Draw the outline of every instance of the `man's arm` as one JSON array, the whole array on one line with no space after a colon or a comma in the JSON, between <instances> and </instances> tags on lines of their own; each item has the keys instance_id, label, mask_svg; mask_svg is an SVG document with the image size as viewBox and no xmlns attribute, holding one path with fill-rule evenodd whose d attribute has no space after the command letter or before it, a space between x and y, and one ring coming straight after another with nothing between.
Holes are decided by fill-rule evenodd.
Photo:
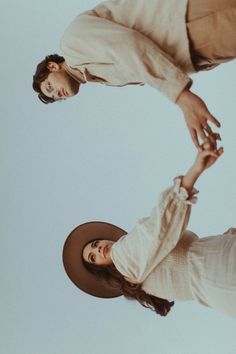
<instances>
[{"instance_id":1,"label":"man's arm","mask_svg":"<svg viewBox=\"0 0 236 354\"><path fill-rule=\"evenodd\" d=\"M156 88L174 102L185 88L191 86L192 81L186 73L178 67L172 58L159 48L157 44L140 32L104 18L95 15L93 11L89 11L76 17L64 34L61 41L61 48L67 63L74 67L77 65L87 65L89 70L89 64L97 65L102 64L112 64L116 73L119 73L125 84L132 82L142 82ZM104 79L110 79L105 76Z\"/></svg>"},{"instance_id":2,"label":"man's arm","mask_svg":"<svg viewBox=\"0 0 236 354\"><path fill-rule=\"evenodd\" d=\"M89 66L89 64L97 65L102 64L108 64L113 66L115 72L120 74L125 81L124 84L132 82L143 82L159 90L171 100L179 105L183 112L194 143L198 146L197 134L202 138L206 136L205 131L211 132L207 121L213 119L202 100L189 91L192 81L184 71L179 68L177 63L158 47L158 45L141 33L133 29L121 25L112 21L94 15L93 10L76 17L63 36L61 43L61 48L68 64L74 66L83 64ZM109 81L104 70L105 79Z\"/></svg>"}]
</instances>

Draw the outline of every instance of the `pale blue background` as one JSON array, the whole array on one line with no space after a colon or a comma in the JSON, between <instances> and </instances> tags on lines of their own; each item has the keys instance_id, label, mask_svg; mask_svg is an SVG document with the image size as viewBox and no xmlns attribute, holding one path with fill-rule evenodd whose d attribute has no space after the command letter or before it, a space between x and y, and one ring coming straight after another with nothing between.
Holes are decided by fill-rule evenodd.
<instances>
[{"instance_id":1,"label":"pale blue background","mask_svg":"<svg viewBox=\"0 0 236 354\"><path fill-rule=\"evenodd\" d=\"M65 237L76 225L89 220L105 220L130 230L138 218L148 215L159 193L170 184L174 176L184 173L195 157L195 152L179 108L150 87L107 88L101 85L87 85L81 89L80 95L65 102L46 106L40 103L31 89L32 76L36 64L47 54L59 51L58 44L63 31L78 13L95 5L98 1L35 1L1 1L1 86L1 230L0 265L1 289L0 352L10 354L111 354L157 354L232 354L236 352L236 321L193 302L178 303L166 318L161 318L137 304L122 298L110 300L100 300L83 294L69 281L64 272L61 260L61 252ZM235 160L236 142L235 136L236 84L235 76L236 62L231 62L212 71L193 76L194 82L193 90L206 101L211 111L222 123L221 133L225 150L225 154L218 163L201 178L197 185L200 191L199 202L193 209L189 228L203 236L222 233L230 226L236 226Z\"/></svg>"}]
</instances>

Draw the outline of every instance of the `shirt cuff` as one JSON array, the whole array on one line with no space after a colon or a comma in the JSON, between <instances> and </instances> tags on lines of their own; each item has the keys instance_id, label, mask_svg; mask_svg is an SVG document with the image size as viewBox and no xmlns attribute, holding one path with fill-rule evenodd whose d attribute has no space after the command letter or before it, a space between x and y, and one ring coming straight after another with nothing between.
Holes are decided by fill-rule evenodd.
<instances>
[{"instance_id":1,"label":"shirt cuff","mask_svg":"<svg viewBox=\"0 0 236 354\"><path fill-rule=\"evenodd\" d=\"M189 89L192 85L192 79L189 77L184 73L180 72L178 76L172 81L165 81L158 87L159 91L163 93L165 95L174 103L176 103L179 97L183 91L187 88Z\"/></svg>"},{"instance_id":2,"label":"shirt cuff","mask_svg":"<svg viewBox=\"0 0 236 354\"><path fill-rule=\"evenodd\" d=\"M181 185L183 176L177 176L176 178L175 176L173 183L174 183L173 188L174 193L182 200L191 205L196 203L198 199L196 195L199 191L195 188L192 189L191 193L187 193L189 192L182 186Z\"/></svg>"}]
</instances>

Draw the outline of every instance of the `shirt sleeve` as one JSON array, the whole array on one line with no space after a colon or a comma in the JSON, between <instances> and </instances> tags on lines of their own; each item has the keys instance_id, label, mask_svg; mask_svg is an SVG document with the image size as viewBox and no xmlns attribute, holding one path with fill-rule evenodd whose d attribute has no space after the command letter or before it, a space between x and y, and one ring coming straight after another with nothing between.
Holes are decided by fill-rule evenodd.
<instances>
[{"instance_id":1,"label":"shirt sleeve","mask_svg":"<svg viewBox=\"0 0 236 354\"><path fill-rule=\"evenodd\" d=\"M161 195L159 201L153 210L150 216L140 220L131 232L119 239L111 248L111 257L115 266L119 270L122 275L141 284L152 271L175 247L187 226L190 217L191 205L197 201L195 194L198 192L194 189L190 196L187 192L181 185L181 177L177 177L174 181L173 187L166 189Z\"/></svg>"},{"instance_id":2,"label":"shirt sleeve","mask_svg":"<svg viewBox=\"0 0 236 354\"><path fill-rule=\"evenodd\" d=\"M157 89L165 95L172 101L175 102L182 91L187 87L191 86L192 81L185 72L181 70L176 62L162 50L158 46L157 44L140 32L103 18L94 15L94 11L90 11L78 16L66 31L61 42L61 49L70 62L68 64L73 66L85 64L110 64L114 65L116 70L120 71L121 75L125 78L126 82L142 82L151 86Z\"/></svg>"}]
</instances>

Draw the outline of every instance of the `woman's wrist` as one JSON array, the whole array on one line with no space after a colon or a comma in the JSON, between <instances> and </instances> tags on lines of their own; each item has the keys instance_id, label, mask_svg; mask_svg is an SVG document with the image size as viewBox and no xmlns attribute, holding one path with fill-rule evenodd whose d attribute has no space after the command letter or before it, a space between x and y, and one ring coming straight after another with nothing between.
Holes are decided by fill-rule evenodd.
<instances>
[{"instance_id":1,"label":"woman's wrist","mask_svg":"<svg viewBox=\"0 0 236 354\"><path fill-rule=\"evenodd\" d=\"M199 177L203 171L198 169L195 165L193 165L184 176L182 179L182 181L181 185L186 189L189 194L191 193L196 182Z\"/></svg>"},{"instance_id":2,"label":"woman's wrist","mask_svg":"<svg viewBox=\"0 0 236 354\"><path fill-rule=\"evenodd\" d=\"M196 176L197 179L204 171L204 168L198 166L197 167L194 163L191 168L190 167L190 171Z\"/></svg>"}]
</instances>

